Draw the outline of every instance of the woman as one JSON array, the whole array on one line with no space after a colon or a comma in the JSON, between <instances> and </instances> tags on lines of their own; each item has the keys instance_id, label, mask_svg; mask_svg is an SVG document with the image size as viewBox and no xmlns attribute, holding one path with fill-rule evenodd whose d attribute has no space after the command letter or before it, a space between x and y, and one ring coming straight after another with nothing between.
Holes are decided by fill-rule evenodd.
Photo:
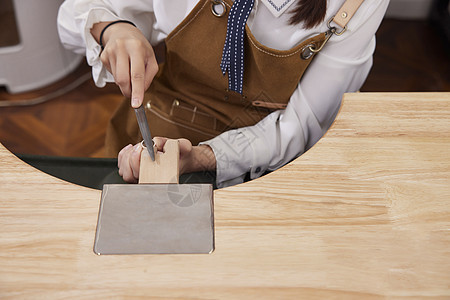
<instances>
[{"instance_id":1,"label":"woman","mask_svg":"<svg viewBox=\"0 0 450 300\"><path fill-rule=\"evenodd\" d=\"M131 107L128 101L123 104L111 122L107 137L109 148L116 152L128 143L138 143L139 133L132 108L144 103L152 132L155 136L180 138L181 172L215 170L217 187L223 187L243 182L247 174L252 179L280 167L298 156L314 145L327 130L336 116L343 93L357 91L363 83L371 67L375 43L375 34L387 7L389 0L366 0L359 6L360 1L328 0L307 1L241 0L233 2L229 0L181 0L177 1L161 0L104 1L66 0L61 7L58 20L60 36L65 46L79 53L85 53L97 86L104 86L106 82L116 82L125 96L131 98ZM138 175L140 146L130 144L119 152L119 172L127 182L136 182ZM167 47L165 64L158 68L152 46L164 41ZM154 138L157 148L161 150L166 138Z\"/></svg>"}]
</instances>

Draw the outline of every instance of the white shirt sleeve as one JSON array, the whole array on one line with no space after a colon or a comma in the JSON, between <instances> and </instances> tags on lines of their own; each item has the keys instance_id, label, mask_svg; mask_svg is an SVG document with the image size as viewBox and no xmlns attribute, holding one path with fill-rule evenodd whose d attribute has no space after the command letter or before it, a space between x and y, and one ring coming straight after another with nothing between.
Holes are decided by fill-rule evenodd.
<instances>
[{"instance_id":1,"label":"white shirt sleeve","mask_svg":"<svg viewBox=\"0 0 450 300\"><path fill-rule=\"evenodd\" d=\"M333 36L323 50L316 56L304 75L285 110L275 111L255 125L226 132L204 143L209 145L215 153L217 162L217 184L219 188L243 182L246 173L250 171L250 178L257 178L267 171L276 169L302 154L319 140L331 125L339 109L343 93L357 91L363 84L372 66L372 57L375 47L375 33L381 22L387 7L389 0L375 0L364 2L358 11L349 23L347 31L341 36Z\"/></svg>"},{"instance_id":2,"label":"white shirt sleeve","mask_svg":"<svg viewBox=\"0 0 450 300\"><path fill-rule=\"evenodd\" d=\"M94 23L121 20L127 20L133 22L149 41L152 45L156 45L165 39L170 32L183 20L196 4L198 0L171 1L167 0L67 0L60 6L58 17L58 29L61 41L65 47L77 53L86 55L87 62L92 68L93 78L97 86L102 87L108 82L114 82L113 76L104 67L100 60L99 55L101 51L100 47L90 33L90 30Z\"/></svg>"},{"instance_id":3,"label":"white shirt sleeve","mask_svg":"<svg viewBox=\"0 0 450 300\"><path fill-rule=\"evenodd\" d=\"M113 76L104 68L99 56L101 50L99 45L90 33L90 30L95 23L101 22L121 20L128 20L134 23L154 45L165 37L154 32L153 23L154 25L153 0L134 0L130 1L112 0L67 0L60 6L58 17L58 31L62 42L65 47L77 53L86 55L87 62L92 68L93 78L97 86L102 87L108 82L114 82Z\"/></svg>"}]
</instances>

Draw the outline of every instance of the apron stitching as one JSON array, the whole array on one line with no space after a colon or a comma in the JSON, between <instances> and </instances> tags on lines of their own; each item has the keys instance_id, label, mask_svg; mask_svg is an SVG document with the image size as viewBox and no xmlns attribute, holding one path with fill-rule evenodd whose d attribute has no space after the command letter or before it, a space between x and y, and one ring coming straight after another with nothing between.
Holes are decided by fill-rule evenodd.
<instances>
[{"instance_id":1,"label":"apron stitching","mask_svg":"<svg viewBox=\"0 0 450 300\"><path fill-rule=\"evenodd\" d=\"M196 113L198 115L202 115L208 117L212 118L210 119L215 119L214 117L204 112L200 111L196 108L199 108L196 106L192 109L186 107L182 107L178 106L177 108L181 110L183 110L187 111L191 113ZM173 107L169 115L173 116Z\"/></svg>"},{"instance_id":2,"label":"apron stitching","mask_svg":"<svg viewBox=\"0 0 450 300\"><path fill-rule=\"evenodd\" d=\"M157 116L165 121L175 125L180 126L193 131L213 137L215 136L215 135L207 133L203 131L190 127L178 122L176 122L170 119L165 117L159 113L152 109L149 109L151 112Z\"/></svg>"},{"instance_id":3,"label":"apron stitching","mask_svg":"<svg viewBox=\"0 0 450 300\"><path fill-rule=\"evenodd\" d=\"M294 52L289 54L281 55L276 54L272 53L269 52L261 48L255 44L252 38L248 37L248 38L254 47L261 52L262 52L269 55L276 57L284 58L285 57L289 57L294 55L303 50L301 49L303 48L298 49Z\"/></svg>"},{"instance_id":4,"label":"apron stitching","mask_svg":"<svg viewBox=\"0 0 450 300\"><path fill-rule=\"evenodd\" d=\"M197 106L195 106L192 113L191 123L194 123L195 118L197 110Z\"/></svg>"},{"instance_id":5,"label":"apron stitching","mask_svg":"<svg viewBox=\"0 0 450 300\"><path fill-rule=\"evenodd\" d=\"M193 17L181 28L166 41L168 41L175 37L176 36L188 26L201 12L209 2L210 1L205 1L204 5L203 5ZM224 2L229 8L231 6L228 3Z\"/></svg>"},{"instance_id":6,"label":"apron stitching","mask_svg":"<svg viewBox=\"0 0 450 300\"><path fill-rule=\"evenodd\" d=\"M193 17L181 28L173 35L172 35L170 39L174 38L177 35L182 31L183 31L185 27L189 25L200 13L204 8L208 2L209 1L205 1L204 5L203 5Z\"/></svg>"}]
</instances>

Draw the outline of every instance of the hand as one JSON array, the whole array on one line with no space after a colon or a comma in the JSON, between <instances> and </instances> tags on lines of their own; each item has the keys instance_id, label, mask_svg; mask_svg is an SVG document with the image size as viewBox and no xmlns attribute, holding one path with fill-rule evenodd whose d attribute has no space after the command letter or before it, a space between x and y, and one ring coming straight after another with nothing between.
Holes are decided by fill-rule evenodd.
<instances>
[{"instance_id":1,"label":"hand","mask_svg":"<svg viewBox=\"0 0 450 300\"><path fill-rule=\"evenodd\" d=\"M127 23L116 23L106 29L103 36L103 41L104 49L101 54L100 58L105 67L114 77L116 83L125 97L131 98L131 103L132 107L137 108L142 104L145 92L150 85L154 77L158 71L158 66L153 49L148 41L139 29ZM95 23L91 30L92 35L99 41L99 37L102 30L109 22Z\"/></svg>"},{"instance_id":2,"label":"hand","mask_svg":"<svg viewBox=\"0 0 450 300\"><path fill-rule=\"evenodd\" d=\"M143 149L140 143L133 146L130 144L125 147L119 152L118 156L118 160L119 174L125 182L132 183L137 183L139 176L140 160L142 149Z\"/></svg>"},{"instance_id":3,"label":"hand","mask_svg":"<svg viewBox=\"0 0 450 300\"><path fill-rule=\"evenodd\" d=\"M211 148L207 145L193 146L191 142L186 139L182 138L178 140L180 155L180 174L202 171L215 170L216 164L215 156ZM159 151L163 151L164 145L168 139L161 137L155 137L153 140L158 150Z\"/></svg>"},{"instance_id":4,"label":"hand","mask_svg":"<svg viewBox=\"0 0 450 300\"><path fill-rule=\"evenodd\" d=\"M189 140L185 139L178 139L180 152L180 174L200 171L215 170L216 166L215 156L211 148L207 145L193 146ZM130 144L122 149L119 153L118 158L119 175L123 177L124 181L131 183L137 183L139 178L140 159L142 148L141 144L137 144L133 146ZM163 151L164 146L168 138L155 137L154 140L157 151Z\"/></svg>"}]
</instances>

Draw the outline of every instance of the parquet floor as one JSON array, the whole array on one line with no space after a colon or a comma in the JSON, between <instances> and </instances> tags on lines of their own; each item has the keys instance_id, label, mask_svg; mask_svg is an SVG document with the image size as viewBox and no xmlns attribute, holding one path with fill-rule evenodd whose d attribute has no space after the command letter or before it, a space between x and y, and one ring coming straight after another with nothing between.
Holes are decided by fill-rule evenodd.
<instances>
[{"instance_id":1,"label":"parquet floor","mask_svg":"<svg viewBox=\"0 0 450 300\"><path fill-rule=\"evenodd\" d=\"M70 92L45 103L31 106L5 107L0 108L0 142L14 153L23 154L81 157L104 157L103 147L106 125L114 110L123 98L115 85L109 85L102 89L97 88L90 78L84 84ZM65 79L44 89L20 95L9 95L4 91L0 91L0 99L18 100L39 97L68 84L80 76L90 73L89 67L83 63L78 69Z\"/></svg>"},{"instance_id":2,"label":"parquet floor","mask_svg":"<svg viewBox=\"0 0 450 300\"><path fill-rule=\"evenodd\" d=\"M122 98L116 85L109 85L102 89L96 88L90 79L74 90L45 103L27 107L0 107L0 142L14 153L60 156L83 157L104 157L103 146L105 131L108 120ZM442 38L434 28L424 21L408 21L384 20L377 35L378 46L374 58L374 67L361 91L372 91L404 92L413 91L450 91L450 58ZM28 99L47 94L63 86L90 72L89 67L83 63L77 70L59 82L40 90L18 95L9 95L5 89L0 89L0 106L3 99L17 101L21 99Z\"/></svg>"}]
</instances>

